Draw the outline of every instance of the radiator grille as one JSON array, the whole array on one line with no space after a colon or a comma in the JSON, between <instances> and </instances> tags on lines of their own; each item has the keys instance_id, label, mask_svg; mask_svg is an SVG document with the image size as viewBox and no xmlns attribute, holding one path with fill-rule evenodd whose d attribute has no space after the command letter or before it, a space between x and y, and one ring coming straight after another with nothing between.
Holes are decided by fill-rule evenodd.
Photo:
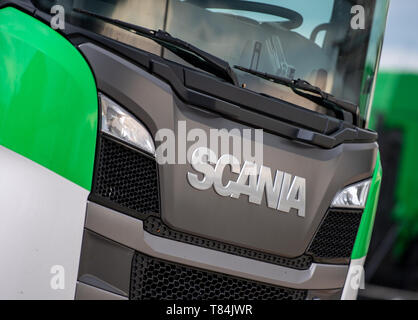
<instances>
[{"instance_id":1,"label":"radiator grille","mask_svg":"<svg viewBox=\"0 0 418 320\"><path fill-rule=\"evenodd\" d=\"M306 290L300 290L284 288L256 282L229 276L223 274L210 272L153 258L136 252L133 259L131 281L130 300L148 300L152 299L165 300L219 300L223 299L240 300L302 300L306 299L307 294Z\"/></svg>"},{"instance_id":2,"label":"radiator grille","mask_svg":"<svg viewBox=\"0 0 418 320\"><path fill-rule=\"evenodd\" d=\"M313 261L339 263L346 263L350 257L362 215L362 211L346 210L330 210L326 216L306 253L300 257L292 258L287 258L240 247L187 234L170 229L158 218L153 216L159 215L160 211L157 165L154 159L143 154L108 137L103 135L100 140L100 148L93 189L93 194L121 208L129 209L127 213L132 215L144 221L144 228L149 232L159 236L249 258L296 269L308 269Z\"/></svg>"},{"instance_id":3,"label":"radiator grille","mask_svg":"<svg viewBox=\"0 0 418 320\"><path fill-rule=\"evenodd\" d=\"M327 214L318 231L308 251L308 253L316 257L325 258L348 258L350 257L358 230L362 215L362 211L346 210L330 210Z\"/></svg>"},{"instance_id":4,"label":"radiator grille","mask_svg":"<svg viewBox=\"0 0 418 320\"><path fill-rule=\"evenodd\" d=\"M115 142L103 135L101 139L99 161L96 169L95 182L93 193L117 205L143 214L156 213L160 213L157 167L156 162L152 159L122 144Z\"/></svg>"}]
</instances>

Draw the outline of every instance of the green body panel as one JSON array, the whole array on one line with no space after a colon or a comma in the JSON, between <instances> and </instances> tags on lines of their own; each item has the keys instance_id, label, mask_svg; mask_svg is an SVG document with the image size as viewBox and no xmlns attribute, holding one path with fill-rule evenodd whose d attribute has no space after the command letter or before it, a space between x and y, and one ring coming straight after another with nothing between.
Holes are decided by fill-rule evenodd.
<instances>
[{"instance_id":1,"label":"green body panel","mask_svg":"<svg viewBox=\"0 0 418 320\"><path fill-rule=\"evenodd\" d=\"M93 75L86 61L73 45L53 29L30 16L13 8L0 9L0 144L28 158L86 189L91 189L97 132L98 110L97 91Z\"/></svg>"},{"instance_id":2,"label":"green body panel","mask_svg":"<svg viewBox=\"0 0 418 320\"><path fill-rule=\"evenodd\" d=\"M351 255L351 259L358 259L362 258L367 255L367 251L369 250L369 246L372 236L374 221L376 214L377 205L379 200L379 195L380 187L382 180L382 166L380 160L380 152L377 157L376 164L374 169L372 181L367 199L366 207L364 209L363 217L361 218L360 227L358 231L352 254Z\"/></svg>"},{"instance_id":3,"label":"green body panel","mask_svg":"<svg viewBox=\"0 0 418 320\"><path fill-rule=\"evenodd\" d=\"M382 168L380 160L380 154L378 154L375 167L373 176L365 209L362 218L352 253L351 259L358 259L362 258L367 255L368 250L372 234L376 211L378 203L380 189L382 177Z\"/></svg>"},{"instance_id":4,"label":"green body panel","mask_svg":"<svg viewBox=\"0 0 418 320\"><path fill-rule=\"evenodd\" d=\"M392 211L391 214L398 227L398 237L394 251L395 255L400 256L405 250L410 242L418 236L418 171L416 170L418 155L418 75L416 74L393 72L381 72L378 77L374 102L371 127L376 128L378 118L383 119L383 130L398 130L402 132L403 139L394 197L395 206Z\"/></svg>"}]
</instances>

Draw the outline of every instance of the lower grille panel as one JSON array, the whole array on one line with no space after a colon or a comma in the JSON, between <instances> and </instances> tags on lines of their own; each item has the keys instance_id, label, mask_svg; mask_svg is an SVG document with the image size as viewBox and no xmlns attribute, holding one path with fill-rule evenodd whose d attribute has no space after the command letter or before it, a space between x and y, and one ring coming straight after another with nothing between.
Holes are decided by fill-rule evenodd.
<instances>
[{"instance_id":1,"label":"lower grille panel","mask_svg":"<svg viewBox=\"0 0 418 320\"><path fill-rule=\"evenodd\" d=\"M300 270L308 270L312 263L312 257L308 255L304 255L294 258L287 258L262 252L240 247L217 241L211 240L196 236L176 231L171 229L162 222L161 219L154 217L150 217L144 221L144 229L148 232L155 235L173 240L191 244L231 254L261 261Z\"/></svg>"},{"instance_id":2,"label":"lower grille panel","mask_svg":"<svg viewBox=\"0 0 418 320\"><path fill-rule=\"evenodd\" d=\"M245 300L304 300L307 296L307 291L279 287L217 273L202 270L153 258L136 252L133 259L131 279L130 300L148 300L152 299L167 300L218 300L222 299Z\"/></svg>"}]
</instances>

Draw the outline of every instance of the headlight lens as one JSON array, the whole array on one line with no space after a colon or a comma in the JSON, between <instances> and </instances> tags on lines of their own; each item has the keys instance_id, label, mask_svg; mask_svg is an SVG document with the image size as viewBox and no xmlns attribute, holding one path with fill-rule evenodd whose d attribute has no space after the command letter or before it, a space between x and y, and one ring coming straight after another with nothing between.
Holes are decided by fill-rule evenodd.
<instances>
[{"instance_id":1,"label":"headlight lens","mask_svg":"<svg viewBox=\"0 0 418 320\"><path fill-rule=\"evenodd\" d=\"M131 145L149 153L155 155L155 148L153 140L150 134L143 124L128 112L126 111L116 103L104 95L99 93L99 97L101 104L102 115L101 122L101 130L106 133L124 141Z\"/></svg>"},{"instance_id":2,"label":"headlight lens","mask_svg":"<svg viewBox=\"0 0 418 320\"><path fill-rule=\"evenodd\" d=\"M338 193L334 199L332 203L331 207L336 208L344 208L363 209L365 206L370 187L371 181L370 179L347 187Z\"/></svg>"}]
</instances>

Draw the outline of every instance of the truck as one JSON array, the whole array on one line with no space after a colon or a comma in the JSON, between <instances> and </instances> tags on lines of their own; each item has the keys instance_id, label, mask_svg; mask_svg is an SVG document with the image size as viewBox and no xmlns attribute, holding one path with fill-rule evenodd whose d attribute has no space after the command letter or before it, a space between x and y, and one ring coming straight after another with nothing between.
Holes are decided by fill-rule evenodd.
<instances>
[{"instance_id":1,"label":"truck","mask_svg":"<svg viewBox=\"0 0 418 320\"><path fill-rule=\"evenodd\" d=\"M0 298L6 299L225 300L308 300L355 299L364 281L363 267L372 234L382 175L377 133L368 128L389 3L385 0L268 1L220 0L59 0L0 0L0 240L1 247Z\"/></svg>"},{"instance_id":2,"label":"truck","mask_svg":"<svg viewBox=\"0 0 418 320\"><path fill-rule=\"evenodd\" d=\"M366 281L375 286L380 286L381 290L376 291L381 298L388 298L388 288L392 288L389 293L395 289L402 289L405 295L397 293L398 296L408 297L418 290L417 274L416 272L418 263L416 253L418 226L416 188L417 177L413 168L415 163L416 155L415 140L418 136L417 127L417 106L414 88L418 85L418 76L415 70L396 69L379 71L376 87L370 126L378 132L382 164L385 168L385 179L382 185L372 241L370 245L369 257L365 266L366 274Z\"/></svg>"}]
</instances>

